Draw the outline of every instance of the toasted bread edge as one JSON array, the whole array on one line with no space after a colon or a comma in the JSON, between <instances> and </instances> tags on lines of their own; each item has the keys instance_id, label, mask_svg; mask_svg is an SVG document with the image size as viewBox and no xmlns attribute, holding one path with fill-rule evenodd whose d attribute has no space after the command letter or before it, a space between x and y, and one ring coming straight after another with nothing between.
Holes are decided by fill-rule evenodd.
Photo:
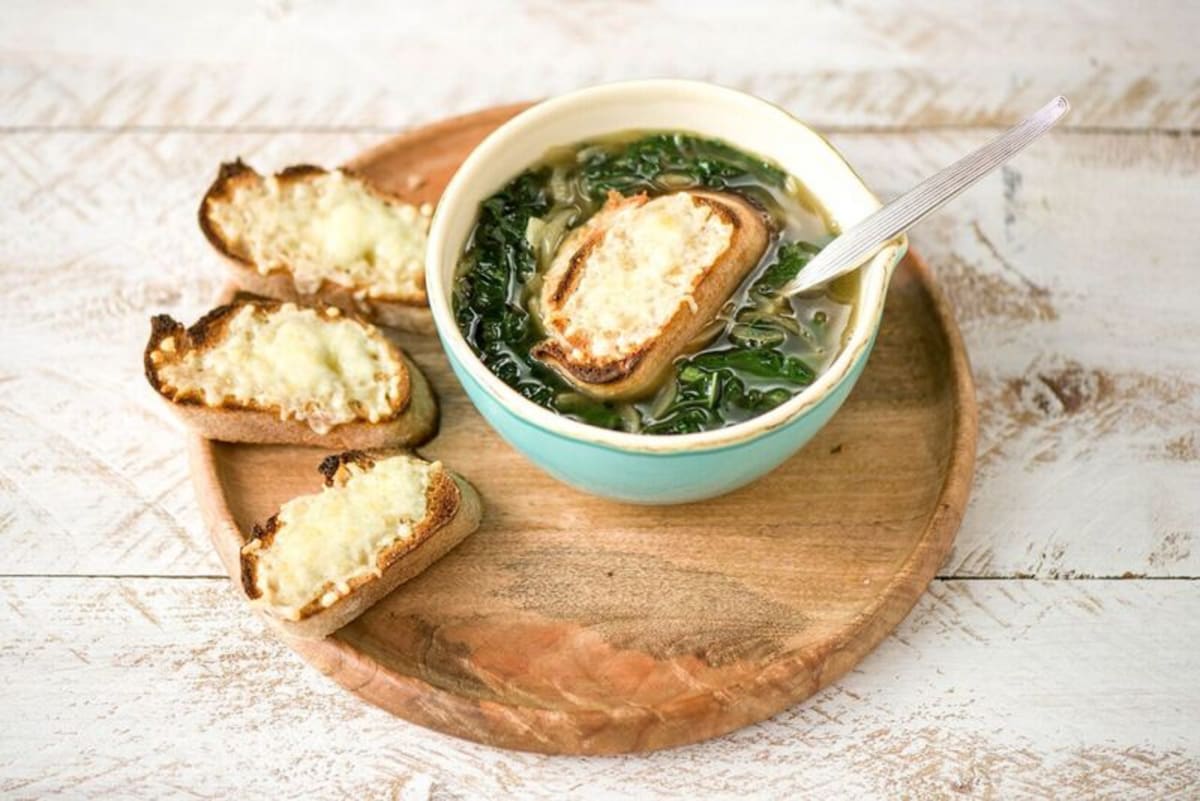
<instances>
[{"instance_id":1,"label":"toasted bread edge","mask_svg":"<svg viewBox=\"0 0 1200 801\"><path fill-rule=\"evenodd\" d=\"M590 396L604 400L635 398L652 390L677 356L677 350L711 321L721 306L753 268L758 259L749 260L743 269L735 273L722 269L749 249L762 255L770 239L770 227L764 220L760 226L747 224L752 214L762 221L761 210L744 198L719 196L703 191L691 191L692 195L703 201L735 228L730 245L710 267L692 295L699 312L683 304L663 326L658 336L643 346L619 359L603 363L572 361L560 341L549 338L535 345L530 353L554 369L571 384Z\"/></svg>"},{"instance_id":2,"label":"toasted bread edge","mask_svg":"<svg viewBox=\"0 0 1200 801\"><path fill-rule=\"evenodd\" d=\"M233 190L238 184L262 181L264 177L240 159L221 164L216 178L204 194L197 213L199 225L206 239L226 263L231 279L244 291L282 300L308 304L325 303L363 316L373 322L416 333L431 334L435 331L426 293L405 297L360 297L363 287L348 287L323 279L315 293L302 293L297 289L291 268L275 269L263 275L247 256L238 252L221 234L211 217L210 209L213 204L231 201ZM275 175L282 182L296 182L315 175L327 174L329 170L315 165L301 164L288 167ZM367 191L386 202L406 202L381 190L353 170L344 167L339 169L362 182Z\"/></svg>"},{"instance_id":3,"label":"toasted bread edge","mask_svg":"<svg viewBox=\"0 0 1200 801\"><path fill-rule=\"evenodd\" d=\"M451 550L477 529L482 517L482 502L477 492L469 482L443 465L428 489L426 517L415 527L413 539L376 554L383 571L381 576L365 576L351 582L350 591L326 608L313 603L301 611L301 619L296 621L280 618L265 610L261 610L270 623L287 636L305 639L320 639L343 627L402 584L418 575ZM364 451L352 451L328 457L320 465L328 487L338 482L333 476L343 464L352 461L361 464L406 452L398 449L375 449ZM242 586L248 597L253 599L256 593L254 576L255 560L252 555L242 554ZM274 536L277 517L273 516L262 526L255 526L255 537L269 538Z\"/></svg>"},{"instance_id":4,"label":"toasted bread edge","mask_svg":"<svg viewBox=\"0 0 1200 801\"><path fill-rule=\"evenodd\" d=\"M397 416L380 422L354 421L335 426L325 434L316 433L306 422L292 418L280 419L278 410L264 410L233 407L211 407L194 400L176 401L164 394L151 356L165 337L173 335L181 339L181 347L202 347L219 335L231 314L243 305L255 305L261 308L278 308L280 301L241 301L216 307L187 329L168 315L156 315L151 322L151 334L144 353L143 363L147 380L157 395L185 425L206 438L220 441L262 444L292 444L344 450L361 450L399 446L416 446L435 436L439 420L438 407L432 388L421 370L391 340L384 339L406 369L408 380L408 399Z\"/></svg>"}]
</instances>

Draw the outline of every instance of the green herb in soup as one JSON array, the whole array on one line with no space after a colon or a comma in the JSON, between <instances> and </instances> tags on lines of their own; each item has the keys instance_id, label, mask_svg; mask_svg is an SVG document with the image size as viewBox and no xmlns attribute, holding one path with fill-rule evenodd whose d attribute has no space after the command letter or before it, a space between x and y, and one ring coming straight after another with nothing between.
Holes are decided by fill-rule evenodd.
<instances>
[{"instance_id":1,"label":"green herb in soup","mask_svg":"<svg viewBox=\"0 0 1200 801\"><path fill-rule=\"evenodd\" d=\"M525 397L565 416L604 428L652 434L678 434L711 430L742 421L778 406L812 383L836 356L849 323L856 279L852 274L819 291L788 299L777 293L835 233L800 184L776 166L717 141L676 133L615 136L553 151L484 202L460 263L454 294L456 320L465 337L487 368ZM614 191L626 196L644 193L652 197L674 191L702 188L737 193L763 210L772 222L774 236L763 256L709 326L689 344L652 396L633 402L603 401L588 397L530 354L545 335L532 310L542 276L567 234L594 214Z\"/></svg>"}]
</instances>

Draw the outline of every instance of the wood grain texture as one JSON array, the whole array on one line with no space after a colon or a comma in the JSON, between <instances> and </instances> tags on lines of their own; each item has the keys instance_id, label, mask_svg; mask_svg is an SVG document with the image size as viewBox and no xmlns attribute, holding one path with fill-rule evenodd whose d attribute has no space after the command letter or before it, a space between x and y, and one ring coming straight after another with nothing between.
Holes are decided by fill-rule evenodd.
<instances>
[{"instance_id":1,"label":"wood grain texture","mask_svg":"<svg viewBox=\"0 0 1200 801\"><path fill-rule=\"evenodd\" d=\"M1200 141L1197 137L1055 134L916 229L912 239L950 296L972 359L981 405L980 480L944 574L958 576L1200 576L1200 358L1195 276L1191 268L1192 224L1200 215ZM0 133L5 192L0 193L0 268L20 271L21 280L0 282L0 437L6 458L0 465L0 513L6 545L3 573L221 575L194 504L176 431L144 386L137 357L155 312L194 320L209 307L224 274L195 225L195 205L222 160L241 155L264 170L306 160L335 164L381 141L377 134ZM893 195L986 139L985 132L837 134L833 139L880 194ZM70 547L53 552L42 545L47 530ZM1125 274L1149 269L1154 278L1128 285ZM80 414L77 399L86 393L88 413Z\"/></svg>"},{"instance_id":2,"label":"wood grain texture","mask_svg":"<svg viewBox=\"0 0 1200 801\"><path fill-rule=\"evenodd\" d=\"M936 0L826 3L785 0L752 3L688 2L672 0L571 3L535 0L513 3L446 2L399 9L384 0L355 3L353 12L328 4L274 0L253 4L223 0L195 8L140 2L99 11L86 4L54 4L24 0L6 3L7 24L0 33L0 124L12 126L318 127L374 126L394 130L492 104L532 99L585 85L627 78L668 75L718 81L762 95L823 126L894 127L1010 124L1061 92L1075 101L1067 127L1193 129L1200 126L1200 65L1194 55L1193 32L1200 27L1200 10L1194 3L1159 0L1139 3L1135 14L1118 3L1068 2L944 3Z\"/></svg>"},{"instance_id":3,"label":"wood grain texture","mask_svg":"<svg viewBox=\"0 0 1200 801\"><path fill-rule=\"evenodd\" d=\"M675 507L649 508L604 501L566 487L538 471L491 430L467 400L435 340L396 334L436 390L441 408L440 435L419 450L467 476L484 498L485 520L474 537L327 640L292 642L292 647L346 688L407 720L487 744L540 752L600 754L652 750L706 739L763 719L812 694L851 668L907 613L944 560L962 516L973 472L977 428L975 395L966 356L953 317L918 256L909 255L893 280L878 343L852 398L809 446L769 476L723 499ZM327 453L306 448L234 445L193 437L190 446L197 496L226 569L240 585L239 551L254 526L276 512L283 502L319 487L315 467ZM411 201L436 194L475 142L515 112L501 107L414 131L354 161L379 187Z\"/></svg>"},{"instance_id":4,"label":"wood grain texture","mask_svg":"<svg viewBox=\"0 0 1200 801\"><path fill-rule=\"evenodd\" d=\"M1200 600L1191 581L936 581L898 631L838 683L769 721L700 745L636 756L604 758L550 757L487 748L406 724L356 699L306 666L248 614L223 577L218 579L0 579L0 703L7 721L0 731L0 793L7 798L112 797L467 799L600 797L604 798L937 799L1085 798L1118 801L1189 801L1200 782L1200 745L1194 724L1200 713L1194 652L1178 645L1200 640Z\"/></svg>"}]
</instances>

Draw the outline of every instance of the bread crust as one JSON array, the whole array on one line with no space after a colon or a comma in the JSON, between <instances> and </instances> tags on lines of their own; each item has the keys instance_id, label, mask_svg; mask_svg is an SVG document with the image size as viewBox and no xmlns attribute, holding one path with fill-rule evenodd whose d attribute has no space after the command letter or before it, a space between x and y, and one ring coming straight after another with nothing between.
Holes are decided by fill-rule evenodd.
<instances>
[{"instance_id":1,"label":"bread crust","mask_svg":"<svg viewBox=\"0 0 1200 801\"><path fill-rule=\"evenodd\" d=\"M265 444L292 444L340 449L368 449L424 443L435 435L438 422L437 404L427 379L399 348L385 338L386 345L404 366L401 397L391 416L378 422L356 420L334 426L324 434L314 431L305 421L292 418L281 419L277 406L269 409L228 406L213 407L194 397L175 399L165 393L153 356L167 337L173 337L180 352L210 347L218 341L235 313L246 305L270 311L279 308L283 303L271 300L241 300L212 309L188 329L168 315L156 315L151 322L151 333L144 352L143 365L148 383L182 422L206 438L223 441ZM363 322L351 315L345 317Z\"/></svg>"},{"instance_id":2,"label":"bread crust","mask_svg":"<svg viewBox=\"0 0 1200 801\"><path fill-rule=\"evenodd\" d=\"M323 279L314 293L301 292L296 286L291 268L273 269L263 275L247 256L237 251L233 244L225 239L211 217L211 209L216 203L230 202L237 186L262 181L264 177L239 159L221 165L216 178L203 197L198 212L199 225L205 237L221 257L233 282L245 292L306 305L331 305L362 316L375 323L416 333L433 334L435 330L425 291L408 296L368 296L363 287L350 287ZM288 167L274 176L282 183L296 183L330 172L320 166L301 164ZM342 172L360 181L369 193L388 203L404 202L397 197L378 189L353 170L341 168Z\"/></svg>"},{"instance_id":3,"label":"bread crust","mask_svg":"<svg viewBox=\"0 0 1200 801\"><path fill-rule=\"evenodd\" d=\"M707 269L692 294L695 310L684 303L655 337L637 349L618 358L603 361L572 358L569 347L553 337L534 345L532 355L552 368L583 393L604 400L639 398L652 392L685 345L714 319L721 307L761 257L770 239L771 230L763 212L749 201L733 194L693 190L683 190L696 200L709 206L715 214L734 228L729 246ZM569 268L552 292L552 298L560 304L577 288L582 272L587 269L587 259L602 239L603 231L566 242L577 249L572 255Z\"/></svg>"},{"instance_id":4,"label":"bread crust","mask_svg":"<svg viewBox=\"0 0 1200 801\"><path fill-rule=\"evenodd\" d=\"M413 529L413 537L376 553L376 563L383 573L356 577L349 582L349 589L327 607L318 600L327 592L335 589L331 581L315 594L316 599L299 611L299 620L289 620L270 613L269 608L260 608L270 623L288 636L306 639L320 639L343 627L400 585L419 574L447 553L478 528L482 514L482 502L476 490L462 477L443 467L432 475L426 495L426 515ZM407 452L393 450L350 451L326 457L319 466L327 487L338 486L347 479L346 465L353 463L369 471L378 460ZM241 574L243 591L252 602L260 597L256 582L257 554L244 548L241 554ZM258 540L264 548L269 548L279 528L278 515L274 515L262 524L254 526L251 540Z\"/></svg>"}]
</instances>

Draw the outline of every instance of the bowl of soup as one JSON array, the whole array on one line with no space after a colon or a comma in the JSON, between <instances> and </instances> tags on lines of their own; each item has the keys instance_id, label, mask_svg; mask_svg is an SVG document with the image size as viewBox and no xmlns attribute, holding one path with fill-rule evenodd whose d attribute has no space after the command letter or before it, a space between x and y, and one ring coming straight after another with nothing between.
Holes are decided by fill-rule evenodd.
<instances>
[{"instance_id":1,"label":"bowl of soup","mask_svg":"<svg viewBox=\"0 0 1200 801\"><path fill-rule=\"evenodd\" d=\"M881 317L888 280L907 246L900 236L854 272L825 287L788 298L777 292L828 242L881 205L832 145L785 111L753 96L711 84L673 80L645 80L599 86L570 93L533 106L495 130L466 159L446 188L432 221L426 268L427 291L438 334L454 371L478 411L504 439L548 474L591 494L637 503L680 503L713 497L743 486L778 466L811 439L842 405L866 364ZM599 352L612 364L636 363L638 351L622 352L637 329L681 320L689 327L663 366L628 395L604 393L604 371L590 384L544 356L555 337L575 336L585 323L593 329L563 342L585 364ZM758 215L768 235L726 293L699 306L687 287L703 285L705 259L713 262L730 235L721 220L680 198L726 198ZM565 277L588 304L551 310L547 281ZM582 279L571 276L586 252L592 258Z\"/></svg>"}]
</instances>

